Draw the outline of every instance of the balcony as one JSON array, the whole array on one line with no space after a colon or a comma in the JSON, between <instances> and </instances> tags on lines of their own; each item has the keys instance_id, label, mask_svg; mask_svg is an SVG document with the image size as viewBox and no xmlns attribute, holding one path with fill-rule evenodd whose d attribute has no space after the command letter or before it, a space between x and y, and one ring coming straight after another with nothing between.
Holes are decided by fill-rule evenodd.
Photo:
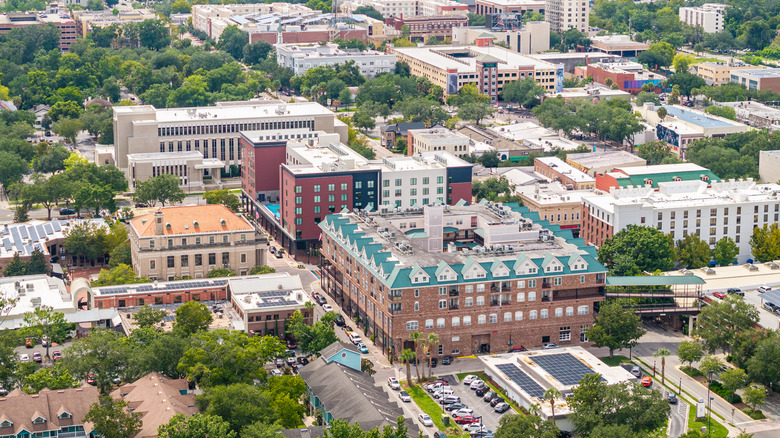
<instances>
[{"instance_id":1,"label":"balcony","mask_svg":"<svg viewBox=\"0 0 780 438\"><path fill-rule=\"evenodd\" d=\"M508 300L491 300L490 302L490 306L505 306L510 304L511 302Z\"/></svg>"},{"instance_id":2,"label":"balcony","mask_svg":"<svg viewBox=\"0 0 780 438\"><path fill-rule=\"evenodd\" d=\"M459 291L457 288L453 288L449 290L449 296L452 297L458 297L459 295Z\"/></svg>"},{"instance_id":3,"label":"balcony","mask_svg":"<svg viewBox=\"0 0 780 438\"><path fill-rule=\"evenodd\" d=\"M391 302L398 302L402 301L402 296L400 295L392 295L390 294L389 293L388 298Z\"/></svg>"}]
</instances>

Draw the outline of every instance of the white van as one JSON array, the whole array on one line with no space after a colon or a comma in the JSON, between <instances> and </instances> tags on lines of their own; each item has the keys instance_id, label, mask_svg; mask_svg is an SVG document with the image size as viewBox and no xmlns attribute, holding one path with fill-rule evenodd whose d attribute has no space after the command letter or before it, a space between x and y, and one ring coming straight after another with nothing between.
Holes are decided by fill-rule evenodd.
<instances>
[{"instance_id":1,"label":"white van","mask_svg":"<svg viewBox=\"0 0 780 438\"><path fill-rule=\"evenodd\" d=\"M445 386L440 389L433 394L434 399L440 399L445 397L454 395L454 392L451 387L447 386Z\"/></svg>"},{"instance_id":2,"label":"white van","mask_svg":"<svg viewBox=\"0 0 780 438\"><path fill-rule=\"evenodd\" d=\"M360 337L357 333L353 332L350 332L348 336L349 336L350 341L354 344L356 344L362 341Z\"/></svg>"}]
</instances>

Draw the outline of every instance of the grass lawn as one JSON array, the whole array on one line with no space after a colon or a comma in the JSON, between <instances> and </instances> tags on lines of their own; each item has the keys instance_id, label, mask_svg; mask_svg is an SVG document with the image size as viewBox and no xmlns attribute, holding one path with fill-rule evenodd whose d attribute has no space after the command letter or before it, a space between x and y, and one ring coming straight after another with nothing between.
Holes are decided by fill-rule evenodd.
<instances>
[{"instance_id":1,"label":"grass lawn","mask_svg":"<svg viewBox=\"0 0 780 438\"><path fill-rule=\"evenodd\" d=\"M702 421L697 421L696 416L696 407L693 403L689 407L689 421L688 425L689 429L700 431L702 426L707 427L707 422L706 418ZM712 433L712 437L717 438L724 438L728 437L728 430L722 425L714 419L711 420Z\"/></svg>"},{"instance_id":2,"label":"grass lawn","mask_svg":"<svg viewBox=\"0 0 780 438\"><path fill-rule=\"evenodd\" d=\"M600 358L600 360L609 366L618 366L622 363L630 363L630 360L626 357L621 355L617 355L613 357L606 357Z\"/></svg>"},{"instance_id":3,"label":"grass lawn","mask_svg":"<svg viewBox=\"0 0 780 438\"><path fill-rule=\"evenodd\" d=\"M435 400L429 396L427 392L418 385L411 387L404 386L404 388L409 394L413 400L420 408L424 412L430 416L435 426L441 431L445 432L448 436L455 433L460 433L460 430L454 422L451 422L451 427L445 427L441 419L442 415L444 412L440 405Z\"/></svg>"},{"instance_id":4,"label":"grass lawn","mask_svg":"<svg viewBox=\"0 0 780 438\"><path fill-rule=\"evenodd\" d=\"M485 373L481 372L459 373L458 372L457 377L461 381L467 376L472 374L478 376L480 380L484 382L494 391L498 394L502 395L505 399L512 409L519 413L523 414L527 414L527 412L508 397L506 395L502 390L495 385L493 383Z\"/></svg>"}]
</instances>

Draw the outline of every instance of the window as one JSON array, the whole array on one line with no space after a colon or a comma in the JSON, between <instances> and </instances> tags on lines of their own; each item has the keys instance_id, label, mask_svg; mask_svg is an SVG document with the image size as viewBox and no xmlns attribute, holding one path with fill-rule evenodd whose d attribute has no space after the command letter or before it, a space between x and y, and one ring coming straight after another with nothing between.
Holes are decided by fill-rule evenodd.
<instances>
[{"instance_id":1,"label":"window","mask_svg":"<svg viewBox=\"0 0 780 438\"><path fill-rule=\"evenodd\" d=\"M562 283L562 277L554 277L553 281L553 285L556 286L560 286Z\"/></svg>"},{"instance_id":2,"label":"window","mask_svg":"<svg viewBox=\"0 0 780 438\"><path fill-rule=\"evenodd\" d=\"M478 324L485 324L486 322L486 316L483 314L479 315L478 316Z\"/></svg>"},{"instance_id":3,"label":"window","mask_svg":"<svg viewBox=\"0 0 780 438\"><path fill-rule=\"evenodd\" d=\"M554 312L555 317L562 317L563 315L563 308L556 308Z\"/></svg>"},{"instance_id":4,"label":"window","mask_svg":"<svg viewBox=\"0 0 780 438\"><path fill-rule=\"evenodd\" d=\"M150 269L151 270L156 270L156 261L154 260L150 260L150 265L149 263Z\"/></svg>"},{"instance_id":5,"label":"window","mask_svg":"<svg viewBox=\"0 0 780 438\"><path fill-rule=\"evenodd\" d=\"M419 311L419 302L415 302L414 305L414 311Z\"/></svg>"},{"instance_id":6,"label":"window","mask_svg":"<svg viewBox=\"0 0 780 438\"><path fill-rule=\"evenodd\" d=\"M441 309L446 309L447 307L447 300L439 300L438 308Z\"/></svg>"},{"instance_id":7,"label":"window","mask_svg":"<svg viewBox=\"0 0 780 438\"><path fill-rule=\"evenodd\" d=\"M202 266L202 255L200 254L195 254L194 258L194 262L195 266Z\"/></svg>"},{"instance_id":8,"label":"window","mask_svg":"<svg viewBox=\"0 0 780 438\"><path fill-rule=\"evenodd\" d=\"M521 311L516 311L515 314L515 321L522 321L523 319L523 312Z\"/></svg>"},{"instance_id":9,"label":"window","mask_svg":"<svg viewBox=\"0 0 780 438\"><path fill-rule=\"evenodd\" d=\"M464 316L463 319L463 325L466 326L470 326L471 324L471 316Z\"/></svg>"},{"instance_id":10,"label":"window","mask_svg":"<svg viewBox=\"0 0 780 438\"><path fill-rule=\"evenodd\" d=\"M180 258L180 263L181 267L188 267L189 261L189 255L182 255Z\"/></svg>"},{"instance_id":11,"label":"window","mask_svg":"<svg viewBox=\"0 0 780 438\"><path fill-rule=\"evenodd\" d=\"M316 192L320 192L320 190L321 186L319 185L314 185L314 190L313 190L316 194Z\"/></svg>"},{"instance_id":12,"label":"window","mask_svg":"<svg viewBox=\"0 0 780 438\"><path fill-rule=\"evenodd\" d=\"M577 314L580 315L588 315L589 311L589 307L587 305L583 305L578 307L578 311Z\"/></svg>"},{"instance_id":13,"label":"window","mask_svg":"<svg viewBox=\"0 0 780 438\"><path fill-rule=\"evenodd\" d=\"M581 325L580 328L580 342L589 342L589 340L587 336L587 331L590 327L587 325Z\"/></svg>"},{"instance_id":14,"label":"window","mask_svg":"<svg viewBox=\"0 0 780 438\"><path fill-rule=\"evenodd\" d=\"M315 206L314 209L314 213L317 214L321 212L321 207L319 206Z\"/></svg>"},{"instance_id":15,"label":"window","mask_svg":"<svg viewBox=\"0 0 780 438\"><path fill-rule=\"evenodd\" d=\"M566 316L573 316L574 312L574 308L570 306L568 307L566 307Z\"/></svg>"},{"instance_id":16,"label":"window","mask_svg":"<svg viewBox=\"0 0 780 438\"><path fill-rule=\"evenodd\" d=\"M465 292L468 293L473 293L473 285L466 285L465 288Z\"/></svg>"},{"instance_id":17,"label":"window","mask_svg":"<svg viewBox=\"0 0 780 438\"><path fill-rule=\"evenodd\" d=\"M480 306L484 305L484 296L477 296L476 299L476 305Z\"/></svg>"},{"instance_id":18,"label":"window","mask_svg":"<svg viewBox=\"0 0 780 438\"><path fill-rule=\"evenodd\" d=\"M418 321L407 321L406 326L407 330L409 331L413 331L418 329Z\"/></svg>"},{"instance_id":19,"label":"window","mask_svg":"<svg viewBox=\"0 0 780 438\"><path fill-rule=\"evenodd\" d=\"M585 275L581 275L580 278L581 285L582 283L583 285L586 281L586 279Z\"/></svg>"},{"instance_id":20,"label":"window","mask_svg":"<svg viewBox=\"0 0 780 438\"><path fill-rule=\"evenodd\" d=\"M460 318L458 317L452 317L452 321L451 323L453 327L457 327L460 326Z\"/></svg>"},{"instance_id":21,"label":"window","mask_svg":"<svg viewBox=\"0 0 780 438\"><path fill-rule=\"evenodd\" d=\"M536 287L536 280L529 280L528 282L528 286L529 288L533 288ZM536 273L536 269L534 268L532 268L530 273Z\"/></svg>"},{"instance_id":22,"label":"window","mask_svg":"<svg viewBox=\"0 0 780 438\"><path fill-rule=\"evenodd\" d=\"M565 327L560 327L559 334L559 341L570 341L571 339L571 328L572 327L569 326Z\"/></svg>"},{"instance_id":23,"label":"window","mask_svg":"<svg viewBox=\"0 0 780 438\"><path fill-rule=\"evenodd\" d=\"M341 183L341 190L347 190L348 188L348 184L346 183Z\"/></svg>"},{"instance_id":24,"label":"window","mask_svg":"<svg viewBox=\"0 0 780 438\"><path fill-rule=\"evenodd\" d=\"M504 315L504 322L511 322L512 320L512 312L505 312Z\"/></svg>"},{"instance_id":25,"label":"window","mask_svg":"<svg viewBox=\"0 0 780 438\"><path fill-rule=\"evenodd\" d=\"M548 317L548 313L549 313L548 309L541 309L540 312L540 318L543 319L547 319Z\"/></svg>"},{"instance_id":26,"label":"window","mask_svg":"<svg viewBox=\"0 0 780 438\"><path fill-rule=\"evenodd\" d=\"M155 244L154 240L150 240L149 243L149 248L155 248Z\"/></svg>"},{"instance_id":27,"label":"window","mask_svg":"<svg viewBox=\"0 0 780 438\"><path fill-rule=\"evenodd\" d=\"M523 292L518 292L517 295L517 302L524 302L525 300L525 293Z\"/></svg>"},{"instance_id":28,"label":"window","mask_svg":"<svg viewBox=\"0 0 780 438\"><path fill-rule=\"evenodd\" d=\"M528 295L528 301L535 301L536 299L536 292L529 292Z\"/></svg>"},{"instance_id":29,"label":"window","mask_svg":"<svg viewBox=\"0 0 780 438\"><path fill-rule=\"evenodd\" d=\"M419 289L414 289L414 297L419 297Z\"/></svg>"},{"instance_id":30,"label":"window","mask_svg":"<svg viewBox=\"0 0 780 438\"><path fill-rule=\"evenodd\" d=\"M485 284L477 284L476 292L484 292L485 290Z\"/></svg>"},{"instance_id":31,"label":"window","mask_svg":"<svg viewBox=\"0 0 780 438\"><path fill-rule=\"evenodd\" d=\"M532 320L536 320L537 318L537 311L535 310L531 310L529 313L529 319Z\"/></svg>"},{"instance_id":32,"label":"window","mask_svg":"<svg viewBox=\"0 0 780 438\"><path fill-rule=\"evenodd\" d=\"M247 263L247 254L245 253L241 253L240 256L240 263L245 264Z\"/></svg>"},{"instance_id":33,"label":"window","mask_svg":"<svg viewBox=\"0 0 780 438\"><path fill-rule=\"evenodd\" d=\"M437 328L444 328L445 326L445 318L438 318L436 324Z\"/></svg>"},{"instance_id":34,"label":"window","mask_svg":"<svg viewBox=\"0 0 780 438\"><path fill-rule=\"evenodd\" d=\"M302 187L296 185L294 191L295 189L295 193L302 193Z\"/></svg>"},{"instance_id":35,"label":"window","mask_svg":"<svg viewBox=\"0 0 780 438\"><path fill-rule=\"evenodd\" d=\"M494 313L489 315L489 322L492 323L497 323L498 321L498 315Z\"/></svg>"},{"instance_id":36,"label":"window","mask_svg":"<svg viewBox=\"0 0 780 438\"><path fill-rule=\"evenodd\" d=\"M441 184L445 181L443 181L443 177L442 176L438 176L437 179L437 184Z\"/></svg>"},{"instance_id":37,"label":"window","mask_svg":"<svg viewBox=\"0 0 780 438\"><path fill-rule=\"evenodd\" d=\"M210 253L208 256L208 261L209 265L215 265L216 263L216 254L214 253Z\"/></svg>"},{"instance_id":38,"label":"window","mask_svg":"<svg viewBox=\"0 0 780 438\"><path fill-rule=\"evenodd\" d=\"M522 289L525 288L525 281L523 280L521 281L517 281L517 287L518 289Z\"/></svg>"},{"instance_id":39,"label":"window","mask_svg":"<svg viewBox=\"0 0 780 438\"><path fill-rule=\"evenodd\" d=\"M432 319L426 319L425 324L425 328L428 329L432 329L434 325L434 320Z\"/></svg>"},{"instance_id":40,"label":"window","mask_svg":"<svg viewBox=\"0 0 780 438\"><path fill-rule=\"evenodd\" d=\"M465 307L469 307L473 306L473 297L467 297L466 296L464 305Z\"/></svg>"},{"instance_id":41,"label":"window","mask_svg":"<svg viewBox=\"0 0 780 438\"><path fill-rule=\"evenodd\" d=\"M335 184L329 184L328 187L328 191L334 191L335 189Z\"/></svg>"}]
</instances>

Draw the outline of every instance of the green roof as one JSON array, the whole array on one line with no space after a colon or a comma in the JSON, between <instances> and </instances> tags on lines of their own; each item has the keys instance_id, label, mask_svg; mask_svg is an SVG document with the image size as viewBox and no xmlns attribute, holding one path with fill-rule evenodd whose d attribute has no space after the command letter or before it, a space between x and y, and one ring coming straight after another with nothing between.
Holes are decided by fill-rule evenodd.
<instances>
[{"instance_id":1,"label":"green roof","mask_svg":"<svg viewBox=\"0 0 780 438\"><path fill-rule=\"evenodd\" d=\"M704 176L708 177L708 181L717 181L721 179L710 170L683 171L678 171L662 173L649 174L628 176L616 178L617 183L620 187L635 186L644 186L647 179L652 181L651 187L657 188L659 182L671 182L678 178L683 181L687 181L700 180Z\"/></svg>"},{"instance_id":2,"label":"green roof","mask_svg":"<svg viewBox=\"0 0 780 438\"><path fill-rule=\"evenodd\" d=\"M700 277L693 275L685 275L683 276L625 276L607 277L606 282L606 286L648 286L671 285L705 284L705 281Z\"/></svg>"}]
</instances>

